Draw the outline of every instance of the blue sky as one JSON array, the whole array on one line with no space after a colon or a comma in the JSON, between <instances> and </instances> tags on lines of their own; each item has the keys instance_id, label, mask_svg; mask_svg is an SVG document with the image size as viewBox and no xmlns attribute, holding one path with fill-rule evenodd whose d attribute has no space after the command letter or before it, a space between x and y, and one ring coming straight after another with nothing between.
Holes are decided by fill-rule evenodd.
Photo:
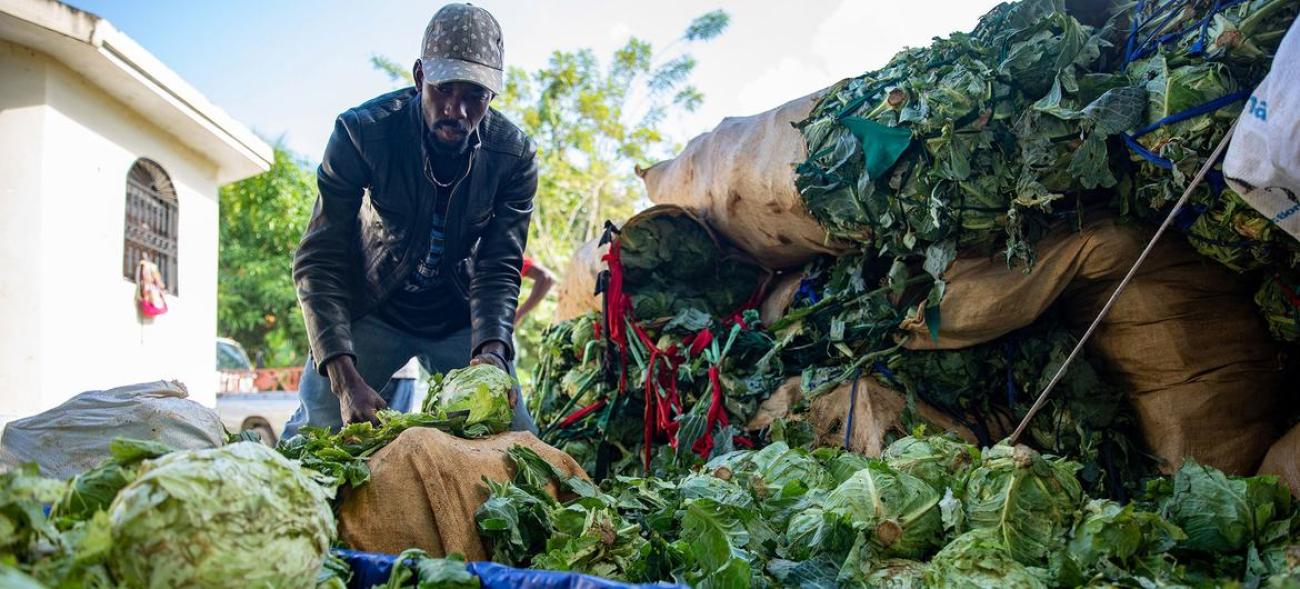
<instances>
[{"instance_id":1,"label":"blue sky","mask_svg":"<svg viewBox=\"0 0 1300 589\"><path fill-rule=\"evenodd\" d=\"M503 27L507 65L533 69L543 65L552 50L591 47L603 58L633 34L663 48L677 38L691 18L720 7L732 15L731 27L719 39L691 48L699 63L693 80L706 96L700 111L668 120L668 134L680 143L713 127L724 116L754 114L878 66L903 47L923 45L934 36L972 28L980 15L997 3L991 0L814 0L802 3L768 0L705 2L666 0L658 2L484 0L476 3L492 12ZM392 87L386 78L368 64L371 54L387 55L403 63L414 62L425 23L442 3L408 0L344 1L230 0L219 2L169 2L138 0L69 0L72 5L107 18L225 110L271 141L282 137L289 147L312 161L319 159L336 114Z\"/></svg>"}]
</instances>

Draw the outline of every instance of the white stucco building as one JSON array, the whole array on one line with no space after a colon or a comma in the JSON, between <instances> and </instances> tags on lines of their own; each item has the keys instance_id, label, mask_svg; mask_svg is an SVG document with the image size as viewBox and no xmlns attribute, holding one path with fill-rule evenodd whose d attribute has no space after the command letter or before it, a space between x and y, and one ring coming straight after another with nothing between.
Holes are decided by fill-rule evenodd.
<instances>
[{"instance_id":1,"label":"white stucco building","mask_svg":"<svg viewBox=\"0 0 1300 589\"><path fill-rule=\"evenodd\" d=\"M218 248L218 186L267 171L273 158L272 148L208 101L163 64L104 19L52 0L0 0L0 423L47 409L80 392L151 380L176 379L186 384L193 399L210 406L215 403L216 374L214 370ZM142 254L158 261L167 283L169 312L150 321L140 319L134 302L134 267Z\"/></svg>"}]
</instances>

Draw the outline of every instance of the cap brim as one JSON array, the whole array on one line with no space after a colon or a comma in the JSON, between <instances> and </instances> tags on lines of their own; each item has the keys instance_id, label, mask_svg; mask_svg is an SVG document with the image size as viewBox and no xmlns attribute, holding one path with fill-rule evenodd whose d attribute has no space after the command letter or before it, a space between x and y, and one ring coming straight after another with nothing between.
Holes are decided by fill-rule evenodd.
<instances>
[{"instance_id":1,"label":"cap brim","mask_svg":"<svg viewBox=\"0 0 1300 589\"><path fill-rule=\"evenodd\" d=\"M426 58L420 60L425 82L433 84L439 84L449 82L467 82L479 85L496 94L500 94L503 83L503 72L499 70L473 62L443 58Z\"/></svg>"}]
</instances>

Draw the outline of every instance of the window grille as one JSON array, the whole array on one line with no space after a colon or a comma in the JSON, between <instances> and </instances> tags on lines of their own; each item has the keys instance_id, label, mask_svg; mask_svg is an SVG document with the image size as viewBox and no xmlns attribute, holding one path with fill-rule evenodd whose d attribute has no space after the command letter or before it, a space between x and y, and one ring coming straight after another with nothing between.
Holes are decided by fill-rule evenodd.
<instances>
[{"instance_id":1,"label":"window grille","mask_svg":"<svg viewBox=\"0 0 1300 589\"><path fill-rule=\"evenodd\" d=\"M178 295L178 198L168 175L157 163L143 158L136 161L128 174L126 190L123 271L124 277L134 282L139 261L147 258L158 266L169 294Z\"/></svg>"}]
</instances>

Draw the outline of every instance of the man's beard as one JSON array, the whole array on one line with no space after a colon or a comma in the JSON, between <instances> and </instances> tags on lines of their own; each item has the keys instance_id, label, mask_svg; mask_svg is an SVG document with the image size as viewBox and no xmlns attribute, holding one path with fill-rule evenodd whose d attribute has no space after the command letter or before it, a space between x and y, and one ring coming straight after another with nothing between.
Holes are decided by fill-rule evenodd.
<instances>
[{"instance_id":1,"label":"man's beard","mask_svg":"<svg viewBox=\"0 0 1300 589\"><path fill-rule=\"evenodd\" d=\"M468 149L471 133L468 127L455 121L441 120L434 123L429 139L429 147L436 155L463 155ZM436 131L444 127L463 131L460 140L448 143Z\"/></svg>"}]
</instances>

